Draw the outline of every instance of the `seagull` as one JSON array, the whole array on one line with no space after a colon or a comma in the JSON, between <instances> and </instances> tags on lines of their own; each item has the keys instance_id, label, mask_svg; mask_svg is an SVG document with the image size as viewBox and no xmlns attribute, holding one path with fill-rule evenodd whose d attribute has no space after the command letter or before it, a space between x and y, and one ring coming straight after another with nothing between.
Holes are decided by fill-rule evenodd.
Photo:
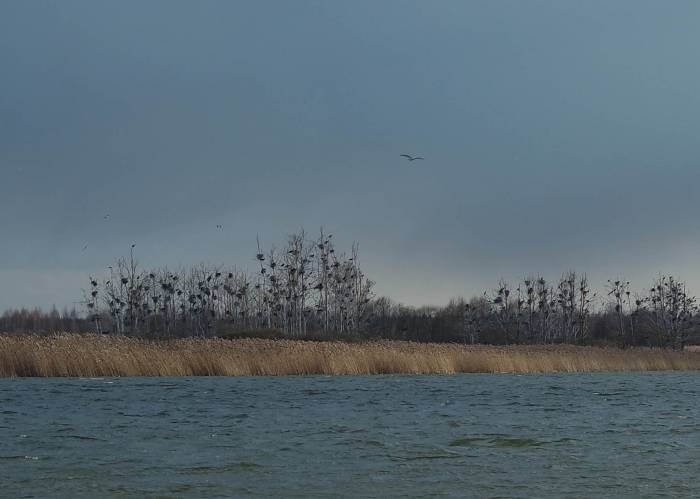
<instances>
[{"instance_id":1,"label":"seagull","mask_svg":"<svg viewBox=\"0 0 700 499\"><path fill-rule=\"evenodd\" d=\"M401 154L400 156L406 158L408 161L423 160L425 159L422 157L413 156L406 154Z\"/></svg>"}]
</instances>

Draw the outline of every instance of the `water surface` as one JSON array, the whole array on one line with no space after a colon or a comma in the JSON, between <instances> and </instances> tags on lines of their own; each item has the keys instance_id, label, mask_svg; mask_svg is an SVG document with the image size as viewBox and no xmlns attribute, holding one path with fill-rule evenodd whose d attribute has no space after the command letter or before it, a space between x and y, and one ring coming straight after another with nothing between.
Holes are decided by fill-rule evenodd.
<instances>
[{"instance_id":1,"label":"water surface","mask_svg":"<svg viewBox=\"0 0 700 499\"><path fill-rule=\"evenodd\" d=\"M391 376L353 377L40 379L0 379L0 497L404 497L700 497L700 486L695 475L700 468L700 377L692 373L646 373L642 374Z\"/></svg>"}]
</instances>

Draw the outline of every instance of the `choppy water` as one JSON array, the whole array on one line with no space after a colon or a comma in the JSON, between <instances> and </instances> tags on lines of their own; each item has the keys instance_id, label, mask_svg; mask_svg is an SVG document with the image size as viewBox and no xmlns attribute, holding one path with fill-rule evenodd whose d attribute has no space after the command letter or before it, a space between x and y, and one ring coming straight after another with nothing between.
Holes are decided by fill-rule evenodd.
<instances>
[{"instance_id":1,"label":"choppy water","mask_svg":"<svg viewBox=\"0 0 700 499\"><path fill-rule=\"evenodd\" d=\"M338 497L700 497L700 376L693 374L656 373L652 374L528 375L467 375L444 377L354 377L38 379L0 380L0 497Z\"/></svg>"}]
</instances>

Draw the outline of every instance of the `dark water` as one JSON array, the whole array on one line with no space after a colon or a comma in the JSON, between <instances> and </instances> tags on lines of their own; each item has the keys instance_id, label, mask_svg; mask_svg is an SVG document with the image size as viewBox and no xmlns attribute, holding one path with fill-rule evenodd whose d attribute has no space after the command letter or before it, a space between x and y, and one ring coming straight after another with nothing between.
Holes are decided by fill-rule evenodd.
<instances>
[{"instance_id":1,"label":"dark water","mask_svg":"<svg viewBox=\"0 0 700 499\"><path fill-rule=\"evenodd\" d=\"M524 375L468 375L444 377L360 377L45 379L0 380L0 497L285 497L700 497L700 376L693 374L660 374Z\"/></svg>"}]
</instances>

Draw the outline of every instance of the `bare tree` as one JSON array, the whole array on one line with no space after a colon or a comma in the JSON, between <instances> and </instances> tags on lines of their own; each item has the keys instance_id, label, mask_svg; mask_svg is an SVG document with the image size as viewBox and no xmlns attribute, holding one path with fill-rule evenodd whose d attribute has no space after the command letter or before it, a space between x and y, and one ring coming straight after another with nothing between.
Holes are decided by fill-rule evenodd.
<instances>
[{"instance_id":1,"label":"bare tree","mask_svg":"<svg viewBox=\"0 0 700 499\"><path fill-rule=\"evenodd\" d=\"M670 345L676 349L684 348L690 331L694 323L698 308L695 297L688 295L685 283L677 280L672 276L662 276L653 285L648 298L651 314L652 323L657 333L661 345Z\"/></svg>"},{"instance_id":2,"label":"bare tree","mask_svg":"<svg viewBox=\"0 0 700 499\"><path fill-rule=\"evenodd\" d=\"M621 345L624 345L628 343L626 336L625 319L625 304L629 302L630 292L630 282L618 279L613 281L609 280L607 281L608 295L612 300L612 305L616 316L618 333L618 339Z\"/></svg>"}]
</instances>

